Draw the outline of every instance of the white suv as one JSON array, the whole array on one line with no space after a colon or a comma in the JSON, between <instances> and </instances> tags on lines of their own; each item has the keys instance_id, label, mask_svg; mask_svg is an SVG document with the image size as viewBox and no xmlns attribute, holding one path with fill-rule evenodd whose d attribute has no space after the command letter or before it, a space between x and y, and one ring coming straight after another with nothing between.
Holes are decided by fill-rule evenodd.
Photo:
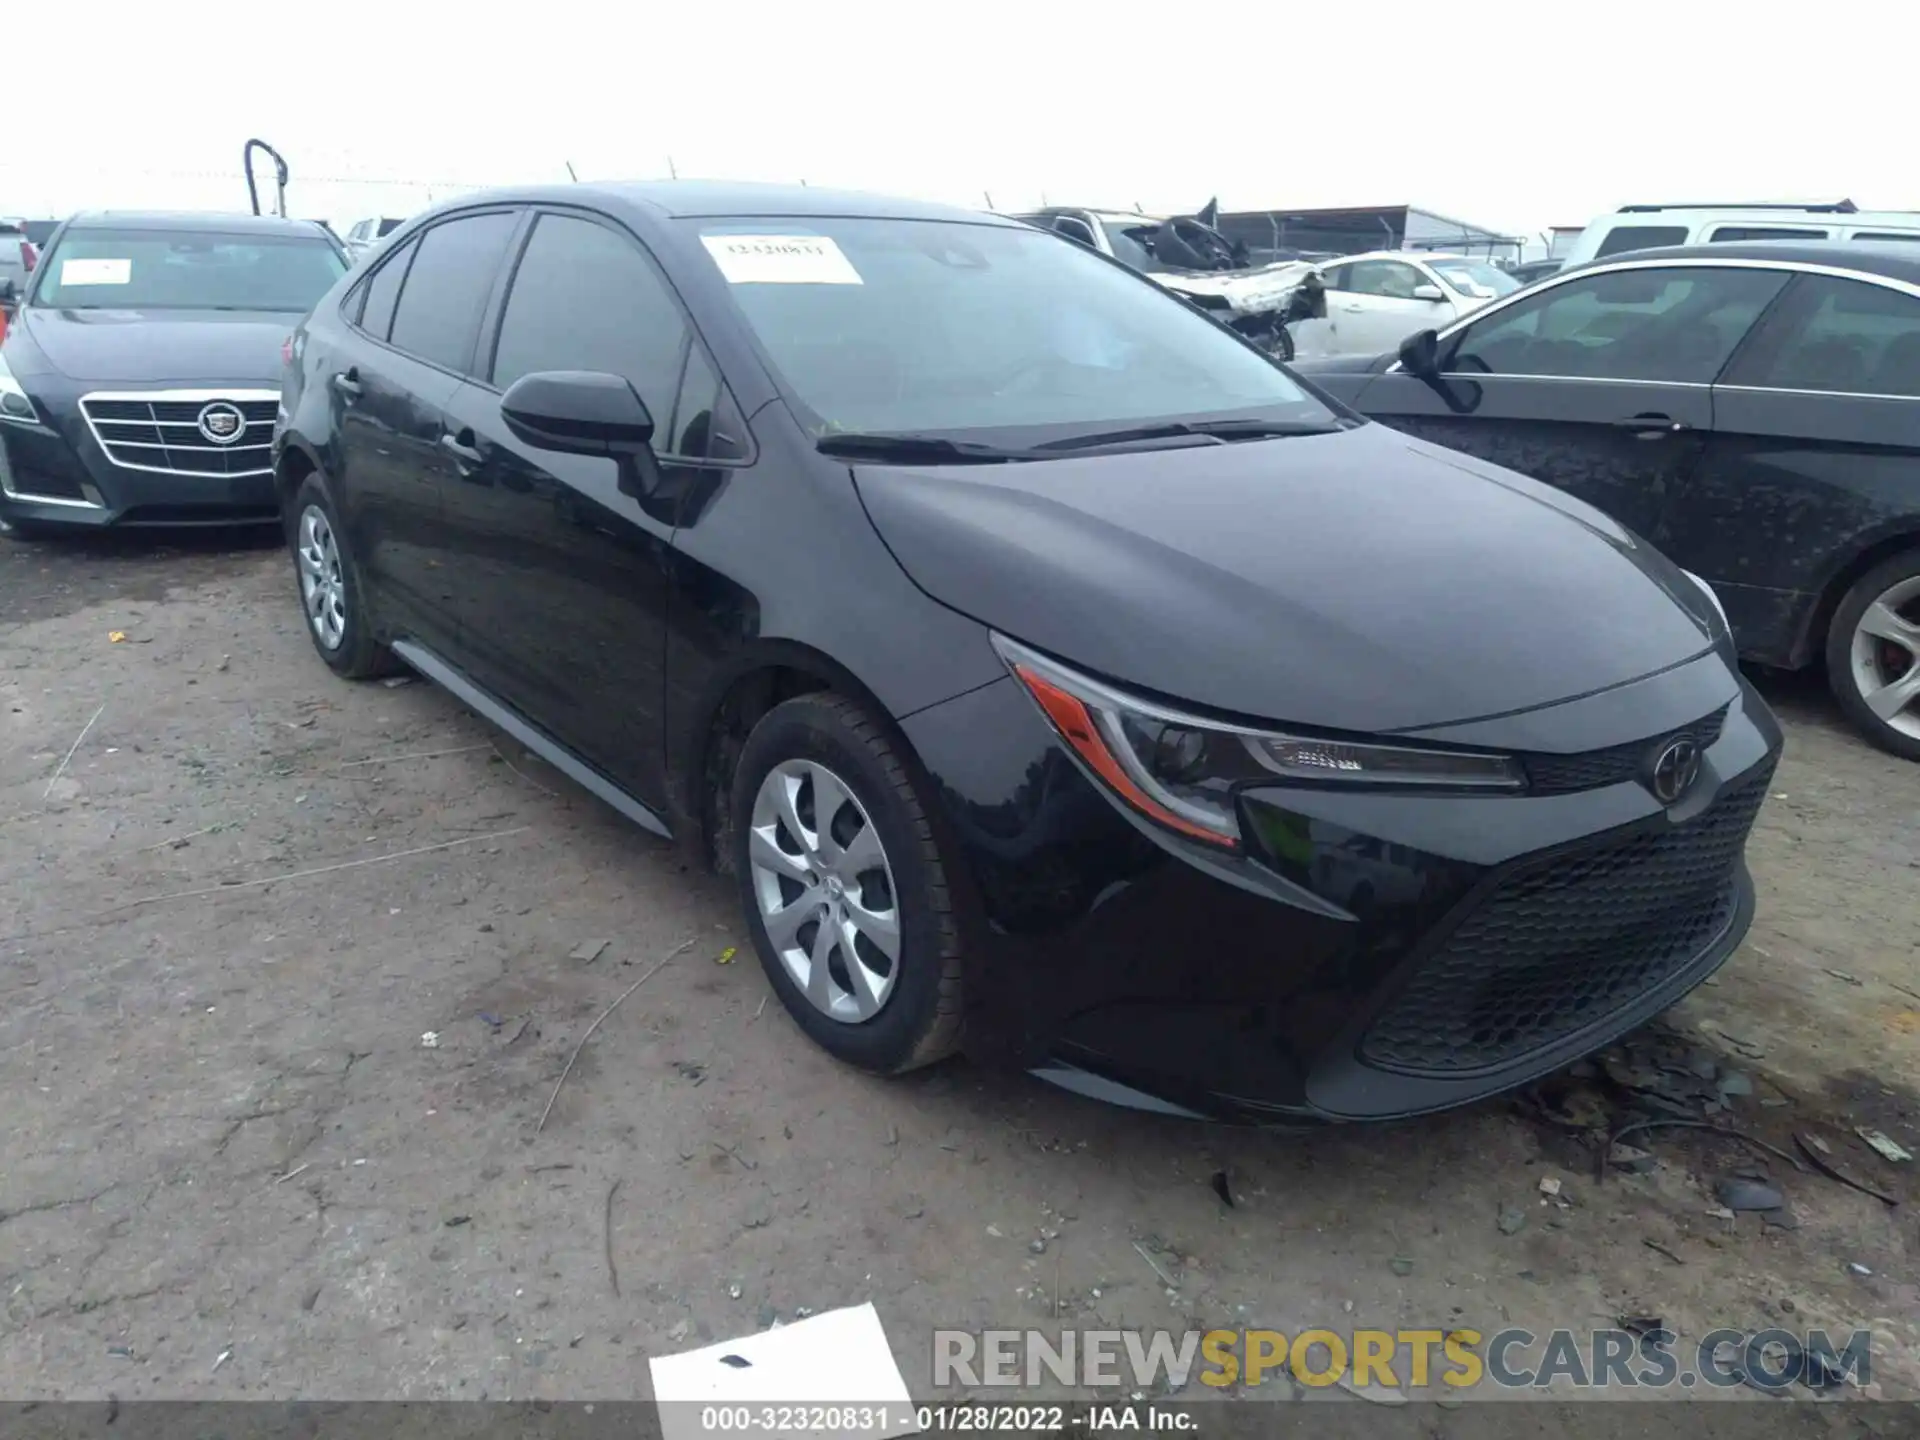
<instances>
[{"instance_id":1,"label":"white suv","mask_svg":"<svg viewBox=\"0 0 1920 1440\"><path fill-rule=\"evenodd\" d=\"M1920 212L1862 212L1848 200L1825 204L1799 205L1697 206L1630 205L1591 221L1576 240L1566 258L1565 269L1630 251L1690 244L1776 240L1920 243Z\"/></svg>"}]
</instances>

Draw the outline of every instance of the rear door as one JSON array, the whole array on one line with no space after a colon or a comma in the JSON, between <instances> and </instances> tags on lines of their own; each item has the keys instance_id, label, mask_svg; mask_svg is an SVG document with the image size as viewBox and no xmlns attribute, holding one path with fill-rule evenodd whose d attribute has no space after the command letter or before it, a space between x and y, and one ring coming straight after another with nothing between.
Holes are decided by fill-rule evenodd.
<instances>
[{"instance_id":1,"label":"rear door","mask_svg":"<svg viewBox=\"0 0 1920 1440\"><path fill-rule=\"evenodd\" d=\"M448 520L458 553L455 569L473 679L654 808L663 808L662 710L670 550L686 468L706 454L719 383L675 294L649 253L625 229L593 213L557 209L539 212L511 274L493 342L449 406L446 439L460 466L449 492ZM654 416L661 486L648 494L612 459L539 450L514 437L501 419L501 395L524 374L559 370L606 372L628 379ZM729 433L743 437L745 427L732 420Z\"/></svg>"},{"instance_id":2,"label":"rear door","mask_svg":"<svg viewBox=\"0 0 1920 1440\"><path fill-rule=\"evenodd\" d=\"M457 627L444 572L443 490L454 469L439 441L446 425L444 411L471 360L483 308L517 218L510 210L458 214L438 223L380 261L349 302L348 315L358 334L327 376L338 411L341 472L350 537L388 623L443 649L457 642Z\"/></svg>"},{"instance_id":3,"label":"rear door","mask_svg":"<svg viewBox=\"0 0 1920 1440\"><path fill-rule=\"evenodd\" d=\"M1555 485L1603 510L1623 525L1653 539L1668 489L1689 473L1704 450L1712 422L1712 383L1741 340L1790 278L1784 270L1684 265L1635 265L1574 277L1520 295L1451 332L1439 348L1440 379L1427 381L1397 370L1380 376L1362 392L1358 408L1385 423Z\"/></svg>"},{"instance_id":4,"label":"rear door","mask_svg":"<svg viewBox=\"0 0 1920 1440\"><path fill-rule=\"evenodd\" d=\"M1799 664L1823 637L1805 633L1815 599L1844 564L1878 538L1920 528L1920 295L1869 280L1809 274L1797 278L1714 389L1715 423L1702 463L1670 496L1662 528L1671 557L1716 584L1745 653L1776 664Z\"/></svg>"}]
</instances>

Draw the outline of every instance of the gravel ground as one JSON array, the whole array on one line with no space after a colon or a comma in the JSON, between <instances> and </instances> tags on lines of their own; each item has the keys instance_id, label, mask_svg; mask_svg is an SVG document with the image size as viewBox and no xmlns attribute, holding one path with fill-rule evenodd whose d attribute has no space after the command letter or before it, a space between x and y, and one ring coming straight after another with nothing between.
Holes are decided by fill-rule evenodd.
<instances>
[{"instance_id":1,"label":"gravel ground","mask_svg":"<svg viewBox=\"0 0 1920 1440\"><path fill-rule=\"evenodd\" d=\"M287 564L271 543L217 537L51 545L0 539L0 1095L0 1396L17 1397L617 1398L647 1394L645 1356L746 1333L801 1312L875 1300L914 1393L925 1395L934 1325L1186 1325L1583 1326L1650 1312L1691 1337L1722 1325L1872 1327L1880 1392L1920 1398L1920 1242L1908 1213L1761 1155L1799 1221L1794 1230L1710 1217L1712 1181L1755 1158L1731 1142L1676 1129L1645 1137L1654 1168L1598 1182L1579 1138L1507 1100L1409 1126L1270 1135L1139 1117L956 1063L892 1083L840 1069L803 1039L770 996L721 883L703 877L426 684L347 686L327 675L303 637ZM1847 1171L1908 1199L1915 1165L1882 1161L1852 1135L1867 1125L1920 1152L1920 770L1874 752L1844 729L1815 684L1770 683L1790 748L1751 849L1762 905L1750 942L1718 978L1665 1019L1680 1040L1753 1081L1730 1117L1776 1145L1818 1130ZM682 944L688 945L604 1023L539 1123L579 1037L614 998ZM1564 1208L1539 1194L1543 1175L1561 1180ZM1210 1181L1224 1170L1237 1205L1225 1207Z\"/></svg>"}]
</instances>

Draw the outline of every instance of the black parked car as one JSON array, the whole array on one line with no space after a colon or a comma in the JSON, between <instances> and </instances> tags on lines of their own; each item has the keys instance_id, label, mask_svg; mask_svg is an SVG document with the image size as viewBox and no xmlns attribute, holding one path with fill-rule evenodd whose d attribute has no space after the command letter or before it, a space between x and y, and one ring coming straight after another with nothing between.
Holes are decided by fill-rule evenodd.
<instances>
[{"instance_id":1,"label":"black parked car","mask_svg":"<svg viewBox=\"0 0 1920 1440\"><path fill-rule=\"evenodd\" d=\"M1299 368L1341 399L1395 428L1537 477L1595 505L1711 583L1726 607L1743 656L1773 667L1798 668L1823 661L1840 705L1868 736L1893 753L1920 760L1920 247L1767 242L1650 250L1584 267L1487 306L1442 333L1413 336L1398 355L1306 362Z\"/></svg>"},{"instance_id":2,"label":"black parked car","mask_svg":"<svg viewBox=\"0 0 1920 1440\"><path fill-rule=\"evenodd\" d=\"M180 526L277 518L269 455L285 344L294 324L348 268L339 242L313 222L222 214L110 212L75 216L57 229L25 290L0 350L0 517L18 534L118 524Z\"/></svg>"},{"instance_id":3,"label":"black parked car","mask_svg":"<svg viewBox=\"0 0 1920 1440\"><path fill-rule=\"evenodd\" d=\"M1590 508L1529 480L1364 423L1147 279L1024 225L934 206L798 188L680 185L546 188L472 198L416 218L320 304L295 337L275 458L302 602L319 656L349 678L409 663L640 823L733 870L765 972L797 1024L837 1057L893 1073L963 1046L1091 1094L1205 1115L1377 1117L1447 1106L1529 1079L1640 1023L1716 969L1748 928L1754 895L1741 855L1781 744L1772 715L1740 678L1712 593Z\"/></svg>"}]
</instances>

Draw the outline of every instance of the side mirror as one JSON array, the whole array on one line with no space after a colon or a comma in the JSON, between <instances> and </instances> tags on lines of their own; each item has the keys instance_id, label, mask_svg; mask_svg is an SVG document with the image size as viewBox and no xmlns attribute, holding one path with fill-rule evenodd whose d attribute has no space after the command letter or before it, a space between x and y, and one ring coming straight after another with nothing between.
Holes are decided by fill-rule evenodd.
<instances>
[{"instance_id":1,"label":"side mirror","mask_svg":"<svg viewBox=\"0 0 1920 1440\"><path fill-rule=\"evenodd\" d=\"M528 374L515 381L501 399L502 416L510 430L525 443L542 449L575 454L628 457L649 451L655 425L648 409L630 383L622 377L600 372L557 371Z\"/></svg>"},{"instance_id":2,"label":"side mirror","mask_svg":"<svg viewBox=\"0 0 1920 1440\"><path fill-rule=\"evenodd\" d=\"M18 289L14 278L0 278L0 305L11 307L18 302Z\"/></svg>"},{"instance_id":3,"label":"side mirror","mask_svg":"<svg viewBox=\"0 0 1920 1440\"><path fill-rule=\"evenodd\" d=\"M1409 336L1401 342L1398 351L1399 361L1406 371L1423 379L1438 375L1438 359L1437 332L1432 329L1424 329Z\"/></svg>"},{"instance_id":4,"label":"side mirror","mask_svg":"<svg viewBox=\"0 0 1920 1440\"><path fill-rule=\"evenodd\" d=\"M1445 298L1444 293L1439 286L1429 283L1416 285L1412 292L1412 298L1418 301L1429 302L1442 302Z\"/></svg>"}]
</instances>

